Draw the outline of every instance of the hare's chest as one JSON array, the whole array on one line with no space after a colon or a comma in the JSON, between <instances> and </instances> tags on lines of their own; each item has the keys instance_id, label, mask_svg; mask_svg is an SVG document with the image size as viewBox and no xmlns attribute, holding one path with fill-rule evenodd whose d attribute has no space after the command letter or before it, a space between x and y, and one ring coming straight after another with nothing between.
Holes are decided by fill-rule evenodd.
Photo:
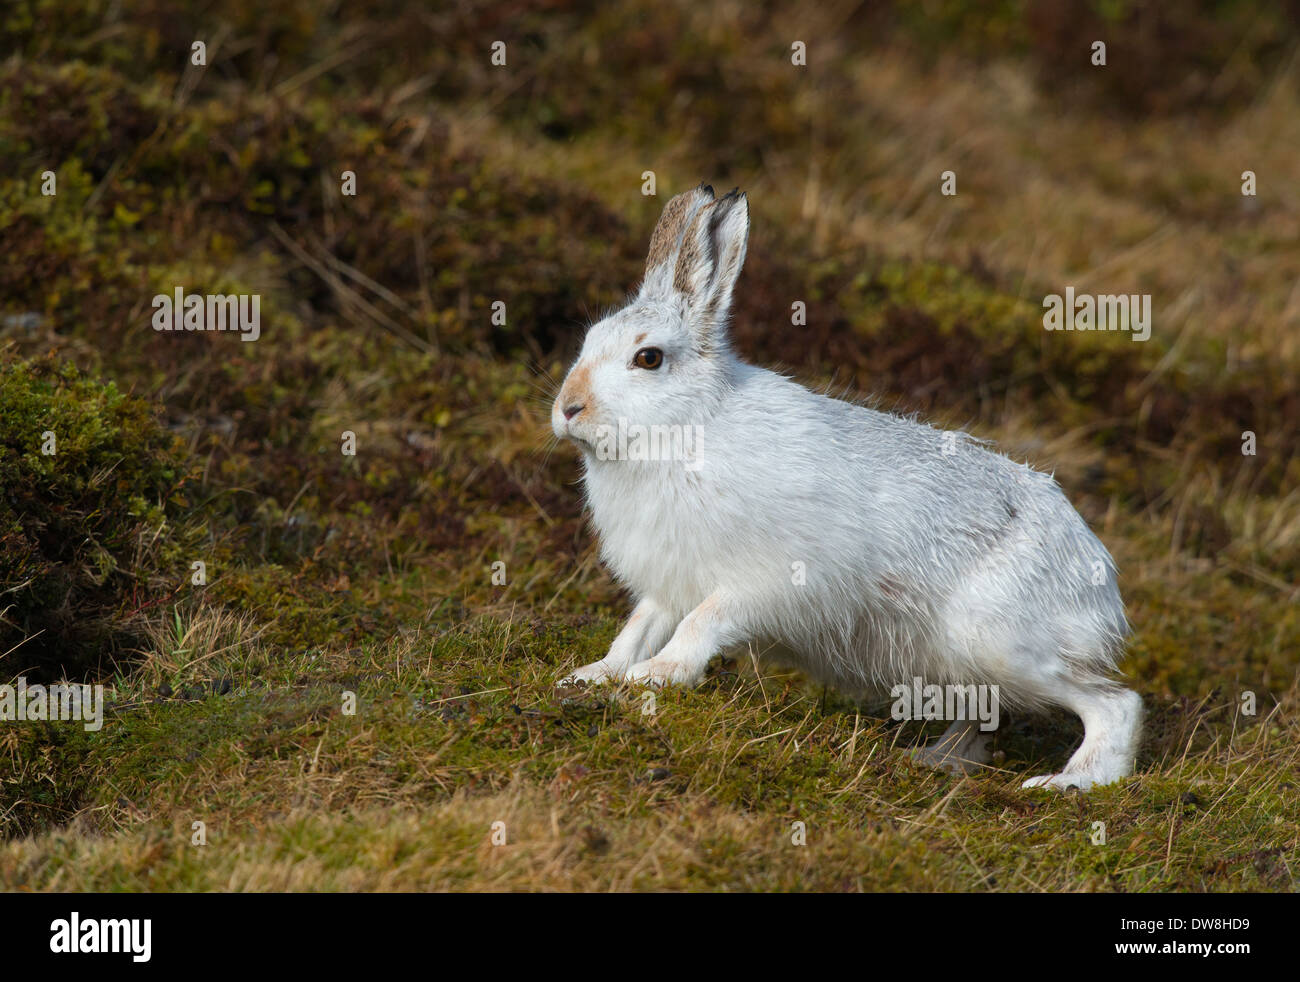
<instances>
[{"instance_id":1,"label":"hare's chest","mask_svg":"<svg viewBox=\"0 0 1300 982\"><path fill-rule=\"evenodd\" d=\"M588 475L586 483L587 498L603 559L614 574L638 596L650 596L671 607L692 608L716 585L708 581L717 547L695 519L697 507L691 496L668 480L629 481L621 476Z\"/></svg>"}]
</instances>

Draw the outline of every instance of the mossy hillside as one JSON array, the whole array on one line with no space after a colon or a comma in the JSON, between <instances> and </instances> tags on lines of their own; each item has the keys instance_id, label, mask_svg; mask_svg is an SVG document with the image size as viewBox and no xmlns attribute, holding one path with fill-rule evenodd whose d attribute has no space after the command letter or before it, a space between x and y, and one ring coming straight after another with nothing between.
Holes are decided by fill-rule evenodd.
<instances>
[{"instance_id":1,"label":"mossy hillside","mask_svg":"<svg viewBox=\"0 0 1300 982\"><path fill-rule=\"evenodd\" d=\"M611 217L578 225L583 251L561 258L559 229L567 229L566 250L572 252L574 219L599 213L553 188L484 188L477 160L396 152L417 124L364 101L355 105L352 129L338 126L338 107L207 103L175 118L146 154L136 154L107 187L132 186L135 168L148 177L141 193L121 201L103 192L104 237L77 229L80 248L92 265L67 278L82 285L139 268L141 258L108 262L125 230L156 253L194 249L187 241L161 249L150 227L180 227L167 210L149 221L156 184L183 175L205 187L199 219L212 232L203 258L149 272L150 289L164 289L179 278L234 289L218 271L269 246L284 253L269 224L290 228L325 223L334 235L307 246L394 290L403 310L394 313L427 343L467 341L513 351L520 345L537 359L570 347L583 314L617 298L636 277L636 256L625 224ZM782 263L765 263L756 243L754 289L742 296L738 318L740 340L758 359L772 359L816 373L856 371L863 389L897 393L909 407L934 409L936 390L978 393L978 399L1027 397L1039 404L1062 391L1059 378L1070 378L1070 399L1049 409L1054 417L1075 425L1100 412L1123 419L1127 432L1100 432L1111 447L1133 446L1137 439L1168 444L1190 413L1197 425L1183 429L1209 435L1185 448L1198 455L1237 456L1243 430L1268 431L1284 446L1293 434L1300 396L1285 369L1254 361L1227 375L1214 366L1222 354L1206 349L1172 372L1152 373L1166 347L1156 341L1119 353L1108 339L1079 335L1048 345L1029 304L1015 304L978 274L954 280L952 268L916 267L867 255L840 261L853 275L829 271L830 283L817 283ZM596 293L563 297L545 289L556 278L520 281L503 246L505 223L569 268L594 272L574 281L596 285ZM379 187L343 210L315 188L327 159L346 160ZM326 312L355 315L328 280L301 266L290 278L296 294ZM802 333L780 329L790 296L832 294L834 302L814 310L814 327ZM485 312L495 292L511 295L507 329L492 327ZM1271 454L1249 463L1262 467L1269 487L1281 486L1287 458ZM105 324L103 290L95 291L91 315L101 331L138 330L138 325ZM86 178L71 193L62 214L81 214L91 190ZM122 149L99 149L81 134L77 146L92 159L123 158ZM98 127L109 145L149 126ZM222 361L202 358L193 385L201 392L213 387L205 367ZM138 97L119 116L135 121L156 98ZM420 284L415 243L439 276ZM436 121L420 147L445 145L447 135ZM232 153L213 159L207 149L214 130ZM278 311L282 333L294 333L287 296ZM277 405L292 407L291 383L276 387ZM868 345L840 328L852 321L864 325ZM446 178L447 187L423 187L429 167ZM283 377L299 381L305 364L290 361ZM48 133L35 133L22 142L60 144ZM57 287L43 295L46 306L58 302L64 291ZM56 81L67 89L70 72L59 70ZM552 272L540 256L533 273ZM15 241L39 241L40 236L14 234ZM50 113L33 112L21 118L48 119ZM1156 476L1154 494L1169 481Z\"/></svg>"},{"instance_id":2,"label":"mossy hillside","mask_svg":"<svg viewBox=\"0 0 1300 982\"><path fill-rule=\"evenodd\" d=\"M18 270L39 260L59 279L39 286L17 276L6 282L6 307L62 313L54 329L76 331L80 314L110 339L137 334L147 319L104 283L163 290L178 281L199 293L237 285L222 282L268 247L303 269L281 285L322 314L339 313L340 301L361 293L427 346L546 347L581 318L583 310L613 303L636 268L624 224L581 192L496 171L473 152L450 148L446 123L436 116L407 115L364 97L348 102L257 97L197 100L180 108L162 105L156 85L132 82L111 71L74 65L44 70L9 61L0 74L0 92L5 93L5 146L15 162L41 160L29 177L8 177L4 183L5 243ZM329 278L299 258L275 233L326 226L325 236L300 234L299 246L329 270ZM506 330L493 330L488 307L499 295L511 298ZM521 234L531 243L540 262L522 265L507 245ZM60 191L54 197L36 194L40 169L54 170ZM364 193L343 201L342 172L360 174ZM347 276L349 269L386 286L379 298ZM554 275L562 266L587 270L571 287ZM85 114L93 124L75 129L64 124ZM526 339L517 330L522 324L534 325ZM129 310L138 314L130 324L119 320Z\"/></svg>"},{"instance_id":3,"label":"mossy hillside","mask_svg":"<svg viewBox=\"0 0 1300 982\"><path fill-rule=\"evenodd\" d=\"M1 674L30 670L33 681L105 671L128 643L139 638L138 612L185 582L196 539L194 516L195 473L174 436L160 428L152 406L119 390L113 382L101 383L81 375L72 365L49 358L31 362L0 352L0 538L0 581L6 584L3 620L0 624Z\"/></svg>"}]
</instances>

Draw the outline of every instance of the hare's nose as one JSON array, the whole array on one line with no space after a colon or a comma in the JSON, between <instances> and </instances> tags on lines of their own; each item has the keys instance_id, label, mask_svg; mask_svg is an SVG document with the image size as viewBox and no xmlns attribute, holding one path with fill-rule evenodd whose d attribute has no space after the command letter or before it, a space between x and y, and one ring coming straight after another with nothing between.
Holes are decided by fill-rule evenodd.
<instances>
[{"instance_id":1,"label":"hare's nose","mask_svg":"<svg viewBox=\"0 0 1300 982\"><path fill-rule=\"evenodd\" d=\"M571 405L564 408L563 412L566 420L570 420L584 409L586 405Z\"/></svg>"}]
</instances>

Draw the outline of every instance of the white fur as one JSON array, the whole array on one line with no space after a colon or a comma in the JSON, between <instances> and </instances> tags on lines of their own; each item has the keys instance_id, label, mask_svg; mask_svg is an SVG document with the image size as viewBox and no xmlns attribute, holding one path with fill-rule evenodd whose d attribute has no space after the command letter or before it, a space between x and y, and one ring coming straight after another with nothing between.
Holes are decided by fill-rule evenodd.
<instances>
[{"instance_id":1,"label":"white fur","mask_svg":"<svg viewBox=\"0 0 1300 982\"><path fill-rule=\"evenodd\" d=\"M695 684L715 653L738 644L776 645L817 679L851 689L892 685L919 676L928 682L997 684L1004 704L1037 709L1061 705L1083 718L1086 739L1061 773L1030 779L1025 786L1090 787L1131 774L1140 726L1141 699L1111 680L1129 631L1111 557L1051 477L991 451L972 438L814 393L781 376L738 360L726 342L726 319L748 232L748 202L730 194L678 236L709 240L676 289L671 267L649 269L642 291L628 306L593 326L552 410L553 430L583 450L585 492L606 564L637 600L636 610L605 658L574 673L573 679ZM599 460L594 448L598 427L619 422L699 427L698 460ZM923 759L983 762L983 748L966 727L955 725ZM664 365L652 372L632 364L637 349L662 348ZM583 409L566 421L564 408Z\"/></svg>"}]
</instances>

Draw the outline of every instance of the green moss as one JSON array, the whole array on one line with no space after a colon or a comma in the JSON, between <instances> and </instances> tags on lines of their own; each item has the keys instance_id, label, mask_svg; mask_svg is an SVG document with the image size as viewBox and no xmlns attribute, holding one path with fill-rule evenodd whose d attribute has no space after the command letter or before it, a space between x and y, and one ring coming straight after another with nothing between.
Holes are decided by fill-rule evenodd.
<instances>
[{"instance_id":1,"label":"green moss","mask_svg":"<svg viewBox=\"0 0 1300 982\"><path fill-rule=\"evenodd\" d=\"M119 391L115 384L92 381L71 366L48 359L34 362L6 357L0 367L0 515L0 580L8 585L0 648L24 647L0 661L0 668L32 667L33 680L107 666L123 645L137 636L133 626L136 611L183 580L187 573L193 470L178 441L159 426L149 405Z\"/></svg>"}]
</instances>

